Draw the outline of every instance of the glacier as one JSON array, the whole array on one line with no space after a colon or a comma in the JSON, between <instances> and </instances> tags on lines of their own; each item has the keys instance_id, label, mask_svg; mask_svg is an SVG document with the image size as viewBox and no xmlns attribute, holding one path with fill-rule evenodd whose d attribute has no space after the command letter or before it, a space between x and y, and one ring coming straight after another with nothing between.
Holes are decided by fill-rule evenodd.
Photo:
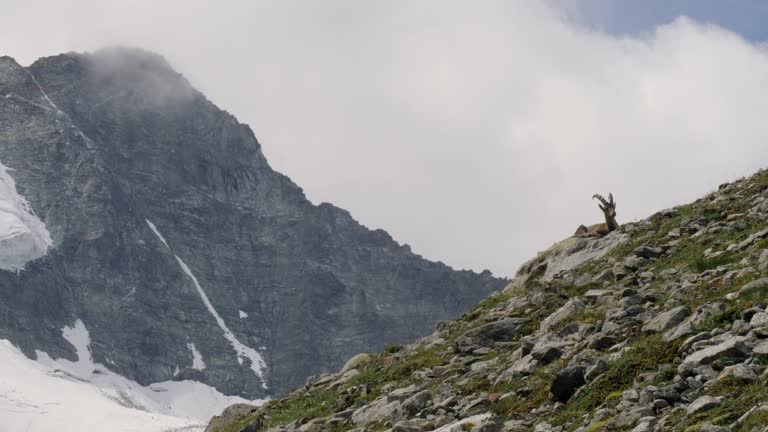
<instances>
[{"instance_id":1,"label":"glacier","mask_svg":"<svg viewBox=\"0 0 768 432\"><path fill-rule=\"evenodd\" d=\"M114 432L201 432L212 415L217 414L224 408L234 403L261 404L262 400L250 401L239 397L225 396L210 386L194 381L169 381L143 386L113 372L103 365L95 363L90 353L90 336L82 321L78 320L72 326L62 329L62 336L75 348L78 358L75 362L64 359L52 359L46 352L37 351L37 360L29 359L16 347L7 340L0 340L0 423L4 432L79 432L85 430L108 430Z\"/></svg>"},{"instance_id":2,"label":"glacier","mask_svg":"<svg viewBox=\"0 0 768 432\"><path fill-rule=\"evenodd\" d=\"M10 174L11 169L0 162L0 269L18 271L23 269L26 263L44 256L53 243L50 235L44 223L34 213L26 199L17 192L14 179Z\"/></svg>"}]
</instances>

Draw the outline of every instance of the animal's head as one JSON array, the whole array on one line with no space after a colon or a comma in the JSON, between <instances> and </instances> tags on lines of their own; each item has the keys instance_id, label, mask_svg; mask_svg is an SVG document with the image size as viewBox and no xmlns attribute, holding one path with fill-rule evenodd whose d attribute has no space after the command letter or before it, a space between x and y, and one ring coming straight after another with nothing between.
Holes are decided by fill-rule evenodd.
<instances>
[{"instance_id":1,"label":"animal's head","mask_svg":"<svg viewBox=\"0 0 768 432\"><path fill-rule=\"evenodd\" d=\"M616 215L616 204L611 193L609 193L609 200L605 200L601 195L597 194L593 195L593 199L597 199L602 203L597 205L605 215L614 219Z\"/></svg>"}]
</instances>

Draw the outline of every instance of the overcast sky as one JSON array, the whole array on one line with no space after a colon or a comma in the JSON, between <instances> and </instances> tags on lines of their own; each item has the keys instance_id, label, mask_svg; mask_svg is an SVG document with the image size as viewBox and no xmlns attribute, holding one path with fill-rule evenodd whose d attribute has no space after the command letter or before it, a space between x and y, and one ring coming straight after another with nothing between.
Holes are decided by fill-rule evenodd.
<instances>
[{"instance_id":1,"label":"overcast sky","mask_svg":"<svg viewBox=\"0 0 768 432\"><path fill-rule=\"evenodd\" d=\"M138 46L160 53L209 98L253 128L273 166L302 186L313 203L328 201L347 209L366 226L384 229L422 255L460 268L489 269L498 275L511 276L522 261L572 233L578 225L603 222L591 194L614 192L620 223L647 216L659 209L687 202L716 188L719 183L750 173L768 162L768 97L768 52L757 43L764 37L754 22L766 22L764 6L750 1L731 3L728 9L695 9L688 0L675 9L653 0L651 12L631 5L647 3L562 0L547 4L536 1L412 1L306 0L201 2L186 0L114 2L99 0L35 1L1 0L0 54L11 55L23 64L60 52L92 50L111 44ZM701 20L674 18L683 13Z\"/></svg>"}]
</instances>

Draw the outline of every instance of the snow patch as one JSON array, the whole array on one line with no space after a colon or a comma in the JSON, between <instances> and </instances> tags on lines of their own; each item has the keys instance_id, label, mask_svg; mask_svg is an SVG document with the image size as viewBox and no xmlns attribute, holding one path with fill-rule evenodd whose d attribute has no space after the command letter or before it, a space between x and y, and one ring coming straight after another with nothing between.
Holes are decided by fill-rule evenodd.
<instances>
[{"instance_id":1,"label":"snow patch","mask_svg":"<svg viewBox=\"0 0 768 432\"><path fill-rule=\"evenodd\" d=\"M26 199L17 193L14 179L9 174L10 168L0 163L0 269L18 271L23 269L26 263L44 256L53 242L45 225L34 213Z\"/></svg>"},{"instance_id":2,"label":"snow patch","mask_svg":"<svg viewBox=\"0 0 768 432\"><path fill-rule=\"evenodd\" d=\"M245 311L241 310L239 310L239 317L240 319L244 319L248 317L249 316Z\"/></svg>"},{"instance_id":3,"label":"snow patch","mask_svg":"<svg viewBox=\"0 0 768 432\"><path fill-rule=\"evenodd\" d=\"M159 232L156 227L152 222L147 219L145 219L146 222L150 228L153 232L165 246L166 248L170 249L169 245L168 244L164 238Z\"/></svg>"},{"instance_id":4,"label":"snow patch","mask_svg":"<svg viewBox=\"0 0 768 432\"><path fill-rule=\"evenodd\" d=\"M62 376L61 371L29 359L7 340L0 340L0 423L4 432L73 432L107 430L115 432L162 432L177 428L186 428L190 432L203 431L205 426L202 421L139 410L125 405L103 393L98 387L86 381Z\"/></svg>"},{"instance_id":5,"label":"snow patch","mask_svg":"<svg viewBox=\"0 0 768 432\"><path fill-rule=\"evenodd\" d=\"M267 388L263 375L266 364L259 352L252 348L240 342L226 324L210 301L207 295L190 269L186 264L179 256L173 254L182 270L191 280L208 311L214 318L225 337L230 343L238 355L238 363L242 366L244 358L250 360L250 367L258 378L260 378L263 388ZM162 235L153 223L149 220L145 219L149 227L162 243L172 252L172 250Z\"/></svg>"},{"instance_id":6,"label":"snow patch","mask_svg":"<svg viewBox=\"0 0 768 432\"><path fill-rule=\"evenodd\" d=\"M64 359L52 360L46 352L37 351L38 361L30 360L6 340L0 340L0 421L4 432L46 432L52 430L71 432L86 430L108 430L118 432L140 431L161 432L176 428L191 432L202 431L210 417L219 413L228 406L235 403L260 404L264 401L249 401L238 397L226 396L209 386L195 381L167 381L144 386L117 374L93 360L90 348L90 336L84 324L79 319L73 326L62 329L62 335L75 348L78 358L75 362Z\"/></svg>"},{"instance_id":7,"label":"snow patch","mask_svg":"<svg viewBox=\"0 0 768 432\"><path fill-rule=\"evenodd\" d=\"M203 370L206 366L201 354L200 353L192 342L187 342L187 346L190 350L192 354L193 359L192 364L192 368L198 370Z\"/></svg>"}]
</instances>

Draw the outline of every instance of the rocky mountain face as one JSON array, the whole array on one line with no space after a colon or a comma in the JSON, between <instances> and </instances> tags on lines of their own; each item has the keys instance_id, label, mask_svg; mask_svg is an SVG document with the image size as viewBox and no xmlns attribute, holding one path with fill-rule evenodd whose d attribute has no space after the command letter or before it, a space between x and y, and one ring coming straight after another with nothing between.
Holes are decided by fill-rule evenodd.
<instances>
[{"instance_id":1,"label":"rocky mountain face","mask_svg":"<svg viewBox=\"0 0 768 432\"><path fill-rule=\"evenodd\" d=\"M490 274L456 270L421 258L380 230L370 230L356 222L349 213L330 204L312 205L297 185L270 168L252 131L206 99L160 57L138 50L112 49L90 54L64 54L39 60L26 69L8 57L0 57L0 163L0 298L0 339L8 339L34 359L36 350L75 361L75 348L62 337L62 329L81 321L89 333L92 360L142 384L187 378L209 384L224 392L252 398L278 393L303 383L306 376L337 368L354 353L380 349L390 342L404 342L428 334L433 322L455 316L505 283Z\"/></svg>"},{"instance_id":2,"label":"rocky mountain face","mask_svg":"<svg viewBox=\"0 0 768 432\"><path fill-rule=\"evenodd\" d=\"M568 238L524 264L510 284L454 321L438 321L433 334L405 346L391 346L382 352L353 356L339 372L312 377L300 388L261 407L234 405L210 422L207 432L356 431L418 432L579 431L651 431L768 432L768 248L768 171L720 186L718 190L690 204L658 212L646 220L627 224L603 238Z\"/></svg>"}]
</instances>

